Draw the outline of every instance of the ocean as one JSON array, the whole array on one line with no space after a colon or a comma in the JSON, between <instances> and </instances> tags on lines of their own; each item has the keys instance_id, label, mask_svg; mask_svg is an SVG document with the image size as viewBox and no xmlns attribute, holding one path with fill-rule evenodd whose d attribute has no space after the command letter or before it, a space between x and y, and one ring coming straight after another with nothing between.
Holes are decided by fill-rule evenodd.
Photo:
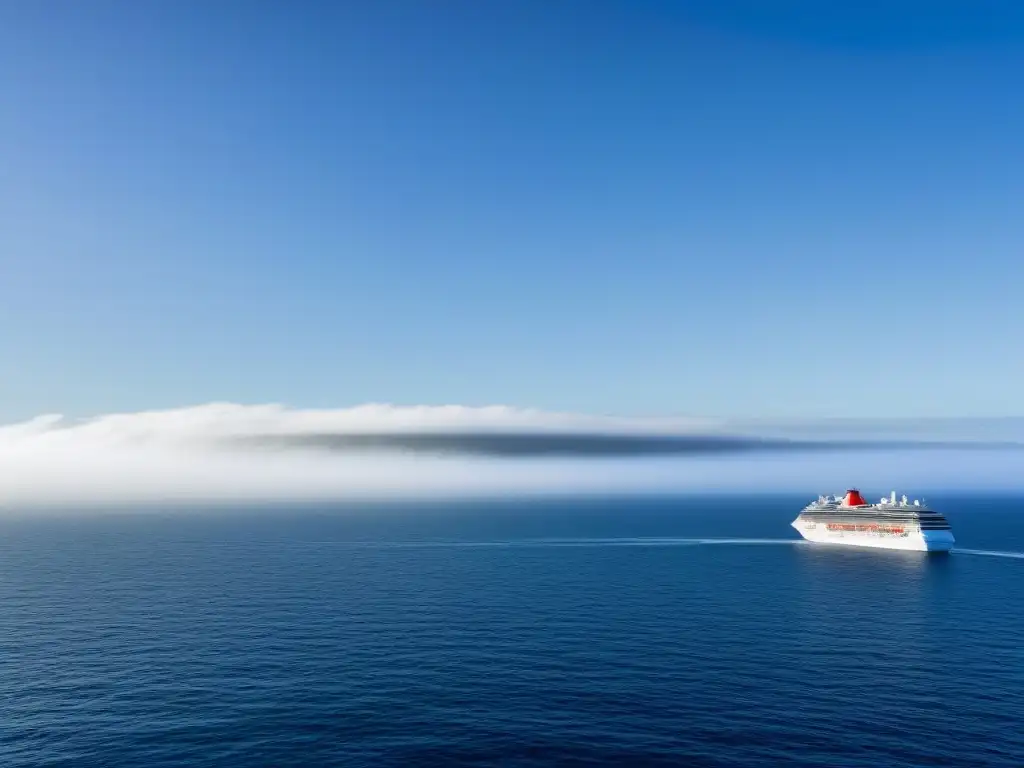
<instances>
[{"instance_id":1,"label":"ocean","mask_svg":"<svg viewBox=\"0 0 1024 768\"><path fill-rule=\"evenodd\" d=\"M961 550L945 556L801 544L789 523L806 500L801 497L541 499L515 501L198 509L148 509L106 514L10 513L0 520L0 763L5 766L569 766L575 765L788 766L1024 766L1024 498L932 496L928 500L947 514Z\"/></svg>"}]
</instances>

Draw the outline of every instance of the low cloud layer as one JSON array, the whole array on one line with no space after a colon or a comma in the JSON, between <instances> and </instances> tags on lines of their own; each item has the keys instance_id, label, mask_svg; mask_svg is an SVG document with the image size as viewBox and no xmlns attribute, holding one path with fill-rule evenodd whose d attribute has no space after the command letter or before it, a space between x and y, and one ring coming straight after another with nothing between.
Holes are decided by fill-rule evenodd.
<instances>
[{"instance_id":1,"label":"low cloud layer","mask_svg":"<svg viewBox=\"0 0 1024 768\"><path fill-rule=\"evenodd\" d=\"M1021 488L1024 422L1017 420L923 422L739 423L694 419L630 419L507 408L361 406L349 409L299 410L273 405L212 404L172 410L109 415L77 422L49 415L0 428L0 502L7 505L334 499L556 493L611 493L700 491L791 490L814 496L853 484L921 490L939 488Z\"/></svg>"}]
</instances>

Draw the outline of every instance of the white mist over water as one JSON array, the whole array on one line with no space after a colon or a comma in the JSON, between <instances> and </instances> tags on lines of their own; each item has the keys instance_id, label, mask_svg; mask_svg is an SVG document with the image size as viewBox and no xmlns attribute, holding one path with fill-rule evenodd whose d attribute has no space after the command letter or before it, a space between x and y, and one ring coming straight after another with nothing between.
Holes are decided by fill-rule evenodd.
<instances>
[{"instance_id":1,"label":"white mist over water","mask_svg":"<svg viewBox=\"0 0 1024 768\"><path fill-rule=\"evenodd\" d=\"M713 420L663 419L625 419L506 408L366 406L331 410L297 410L278 406L210 405L162 411L116 414L75 422L51 415L0 428L0 502L8 505L173 502L313 500L561 493L646 493L767 490L804 492L810 497L840 491L849 485L906 489L908 493L939 488L1011 489L1024 487L1023 451L1012 448L917 448L773 450L756 448L726 453L688 449L686 455L563 456L491 456L472 452L439 455L399 441L385 451L350 447L342 452L302 441L308 436L385 435L574 435L585 440L616 436L710 438L750 433ZM295 444L261 443L267 437L297 438Z\"/></svg>"}]
</instances>

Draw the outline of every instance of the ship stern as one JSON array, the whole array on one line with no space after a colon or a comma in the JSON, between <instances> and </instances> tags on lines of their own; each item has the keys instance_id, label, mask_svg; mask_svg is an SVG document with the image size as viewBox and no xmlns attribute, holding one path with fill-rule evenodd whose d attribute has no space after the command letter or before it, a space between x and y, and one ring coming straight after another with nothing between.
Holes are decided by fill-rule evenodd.
<instances>
[{"instance_id":1,"label":"ship stern","mask_svg":"<svg viewBox=\"0 0 1024 768\"><path fill-rule=\"evenodd\" d=\"M790 524L801 536L805 540L809 539L806 529L807 523L802 517L802 515L798 515Z\"/></svg>"},{"instance_id":2,"label":"ship stern","mask_svg":"<svg viewBox=\"0 0 1024 768\"><path fill-rule=\"evenodd\" d=\"M955 547L955 538L950 530L929 530L927 531L922 531L922 538L925 552L949 552Z\"/></svg>"}]
</instances>

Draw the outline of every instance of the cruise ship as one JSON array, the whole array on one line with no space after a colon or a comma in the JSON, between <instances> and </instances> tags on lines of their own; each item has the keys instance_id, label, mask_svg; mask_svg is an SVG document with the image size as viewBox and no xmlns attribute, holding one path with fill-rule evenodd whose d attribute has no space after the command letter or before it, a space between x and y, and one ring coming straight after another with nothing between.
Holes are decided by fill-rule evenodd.
<instances>
[{"instance_id":1,"label":"cruise ship","mask_svg":"<svg viewBox=\"0 0 1024 768\"><path fill-rule=\"evenodd\" d=\"M856 489L849 489L842 498L835 496L823 496L807 505L791 524L805 539L811 542L902 550L947 552L952 549L955 542L950 526L943 515L928 508L922 501L916 500L909 503L905 495L898 501L895 492L874 504L868 503Z\"/></svg>"}]
</instances>

